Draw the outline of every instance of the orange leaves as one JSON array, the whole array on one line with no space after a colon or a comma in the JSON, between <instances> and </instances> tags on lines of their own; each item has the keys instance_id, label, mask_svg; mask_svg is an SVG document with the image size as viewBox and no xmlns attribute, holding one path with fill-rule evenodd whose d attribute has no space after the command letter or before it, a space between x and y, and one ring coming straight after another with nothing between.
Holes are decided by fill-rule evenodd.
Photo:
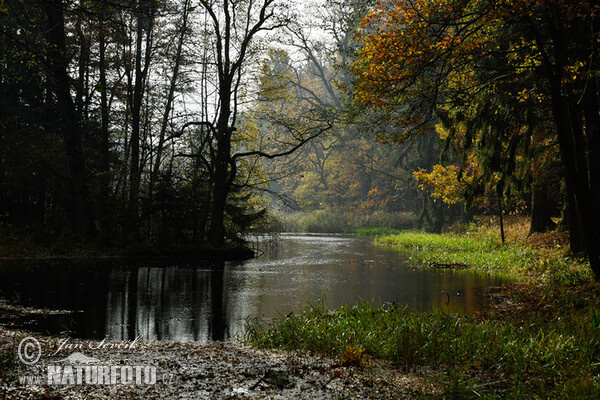
<instances>
[{"instance_id":1,"label":"orange leaves","mask_svg":"<svg viewBox=\"0 0 600 400\"><path fill-rule=\"evenodd\" d=\"M365 349L359 346L355 346L349 345L343 351L341 355L341 366L349 366L362 367L365 359Z\"/></svg>"},{"instance_id":2,"label":"orange leaves","mask_svg":"<svg viewBox=\"0 0 600 400\"><path fill-rule=\"evenodd\" d=\"M481 57L489 39L487 31L480 26L486 23L486 15L475 8L481 2L465 2L452 0L392 0L379 3L375 8L362 22L358 39L363 46L359 51L359 57L353 66L353 72L356 78L354 98L362 105L382 110L394 115L394 120L410 135L420 135L424 121L447 89L463 91L460 86L470 79L472 60ZM451 85L446 84L451 76Z\"/></svg>"}]
</instances>

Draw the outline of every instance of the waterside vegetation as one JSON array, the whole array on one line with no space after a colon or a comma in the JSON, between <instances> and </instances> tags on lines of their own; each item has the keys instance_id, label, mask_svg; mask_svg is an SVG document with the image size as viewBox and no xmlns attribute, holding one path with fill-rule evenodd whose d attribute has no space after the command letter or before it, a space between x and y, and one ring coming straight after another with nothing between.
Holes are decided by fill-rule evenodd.
<instances>
[{"instance_id":1,"label":"waterside vegetation","mask_svg":"<svg viewBox=\"0 0 600 400\"><path fill-rule=\"evenodd\" d=\"M431 377L445 398L598 398L600 394L600 311L597 306L600 299L600 292L585 261L568 255L564 249L564 234L550 233L527 237L525 224L518 220L508 225L507 245L501 245L492 235L493 224L482 224L461 234L430 234L407 232L375 239L381 244L398 246L401 251L412 252L414 267L432 268L438 264L457 264L507 273L517 280L508 287L490 290L491 308L474 315L451 314L442 310L419 312L397 304L377 304L365 301L331 310L322 302L264 325L257 321L249 321L246 340L254 346L309 350L339 357L342 364L368 367L371 358L388 360L403 369L433 368L435 372Z\"/></svg>"}]
</instances>

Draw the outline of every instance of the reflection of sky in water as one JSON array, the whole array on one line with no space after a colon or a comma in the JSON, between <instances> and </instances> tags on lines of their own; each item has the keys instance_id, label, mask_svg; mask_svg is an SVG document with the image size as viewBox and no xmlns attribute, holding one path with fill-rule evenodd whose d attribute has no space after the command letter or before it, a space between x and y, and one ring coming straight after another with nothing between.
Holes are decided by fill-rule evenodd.
<instances>
[{"instance_id":1,"label":"reflection of sky in water","mask_svg":"<svg viewBox=\"0 0 600 400\"><path fill-rule=\"evenodd\" d=\"M250 315L269 319L303 307L324 297L331 308L362 299L407 304L416 309L439 307L452 311L474 312L485 305L481 292L482 287L499 284L499 280L486 275L460 271L416 270L408 267L405 255L392 249L373 246L370 241L358 238L303 236L282 236L279 240L258 242L264 253L261 257L243 262L196 266L174 265L158 265L124 266L115 262L41 265L0 265L0 288L4 296L17 290L24 304L45 307L85 311L66 318L68 327L76 336L100 338L107 336L112 340L135 338L186 341L203 341L230 337L240 330L244 319ZM51 321L46 321L45 329L50 329Z\"/></svg>"}]
</instances>

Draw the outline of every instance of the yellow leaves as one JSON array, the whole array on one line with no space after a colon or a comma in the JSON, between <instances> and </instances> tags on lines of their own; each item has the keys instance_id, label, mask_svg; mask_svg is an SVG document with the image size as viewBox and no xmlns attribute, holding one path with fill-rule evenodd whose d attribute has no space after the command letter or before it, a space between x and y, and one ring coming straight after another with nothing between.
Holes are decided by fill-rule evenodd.
<instances>
[{"instance_id":1,"label":"yellow leaves","mask_svg":"<svg viewBox=\"0 0 600 400\"><path fill-rule=\"evenodd\" d=\"M436 131L438 134L441 140L444 141L448 139L449 134L448 130L444 128L442 124L437 124L435 127Z\"/></svg>"},{"instance_id":2,"label":"yellow leaves","mask_svg":"<svg viewBox=\"0 0 600 400\"><path fill-rule=\"evenodd\" d=\"M577 61L570 65L565 67L565 72L566 78L575 81L579 79L587 79L591 77L590 72L586 64L582 61Z\"/></svg>"},{"instance_id":3,"label":"yellow leaves","mask_svg":"<svg viewBox=\"0 0 600 400\"><path fill-rule=\"evenodd\" d=\"M454 165L447 166L447 167L437 164L429 174L423 169L416 170L413 174L417 181L424 182L418 185L420 189L425 190L432 187L432 197L441 199L448 204L456 204L462 200L462 194L465 188L465 183L459 177L459 167Z\"/></svg>"},{"instance_id":4,"label":"yellow leaves","mask_svg":"<svg viewBox=\"0 0 600 400\"><path fill-rule=\"evenodd\" d=\"M362 21L359 37L364 46L360 51L358 60L353 67L353 72L357 79L355 87L356 100L369 107L380 108L396 107L402 99L409 103L414 99L417 104L424 93L435 91L433 77L442 70L448 69L452 71L448 80L448 86L463 92L472 88L473 71L466 67L471 59L481 56L482 49L487 47L488 35L476 29L466 33L455 25L447 23L448 18L459 21L459 25L469 26L469 22L476 14L464 9L464 3L451 0L395 0L376 5L373 11ZM403 115L399 123L411 130L413 125L418 125L420 121L410 121L411 117L420 116L417 110L414 115Z\"/></svg>"},{"instance_id":5,"label":"yellow leaves","mask_svg":"<svg viewBox=\"0 0 600 400\"><path fill-rule=\"evenodd\" d=\"M526 89L521 90L523 91L518 92L517 97L518 101L521 103L526 102L528 98L527 91Z\"/></svg>"}]
</instances>

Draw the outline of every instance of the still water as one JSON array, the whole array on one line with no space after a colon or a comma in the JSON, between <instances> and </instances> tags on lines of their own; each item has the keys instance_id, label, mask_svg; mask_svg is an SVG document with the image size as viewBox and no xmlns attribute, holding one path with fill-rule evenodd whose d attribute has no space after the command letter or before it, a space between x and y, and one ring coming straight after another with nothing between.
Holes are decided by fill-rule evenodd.
<instances>
[{"instance_id":1,"label":"still water","mask_svg":"<svg viewBox=\"0 0 600 400\"><path fill-rule=\"evenodd\" d=\"M298 309L324 298L330 308L362 299L406 304L416 309L442 308L451 311L474 312L487 306L482 288L503 284L502 278L464 271L414 269L409 266L407 254L390 248L375 246L367 239L339 236L285 235L275 240L260 239L258 246L263 254L259 257L243 262L176 264L161 262L85 261L5 261L0 264L0 295L10 302L23 305L65 311L21 318L17 325L53 334L66 334L72 337L118 340L138 338L154 340L195 341L224 340L242 332L244 318L258 316L266 320ZM0 324L8 322L0 317Z\"/></svg>"}]
</instances>

